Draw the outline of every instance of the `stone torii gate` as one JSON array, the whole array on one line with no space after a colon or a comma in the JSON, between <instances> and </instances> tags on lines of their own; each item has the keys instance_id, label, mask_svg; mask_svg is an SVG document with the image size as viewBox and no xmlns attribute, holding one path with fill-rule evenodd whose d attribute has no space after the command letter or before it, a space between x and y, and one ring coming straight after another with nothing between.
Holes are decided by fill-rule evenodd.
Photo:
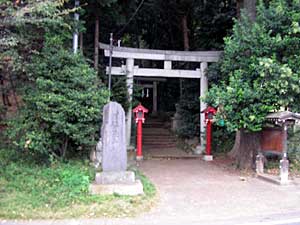
<instances>
[{"instance_id":1,"label":"stone torii gate","mask_svg":"<svg viewBox=\"0 0 300 225\"><path fill-rule=\"evenodd\" d=\"M153 78L196 78L200 79L200 97L204 96L208 88L208 81L206 75L206 71L209 63L218 61L222 52L220 51L182 51L160 50L140 49L136 48L120 47L113 46L112 58L117 58L126 59L126 65L119 67L111 67L111 75L123 75L127 77L126 81L128 90L129 102L132 103L133 83L134 76ZM147 60L164 61L164 69L150 68L140 68L134 65L135 59L142 60ZM188 70L172 69L172 61L181 62L198 62L200 67L195 70ZM127 145L130 146L132 116L132 106L131 103L126 115L126 131ZM200 113L200 142L202 149L204 146L203 134L205 130L205 122L203 113ZM105 57L110 57L110 46L99 42L99 47L104 50ZM206 104L200 100L200 112L206 108ZM154 84L154 94L157 91ZM108 74L108 67L106 70Z\"/></svg>"}]
</instances>

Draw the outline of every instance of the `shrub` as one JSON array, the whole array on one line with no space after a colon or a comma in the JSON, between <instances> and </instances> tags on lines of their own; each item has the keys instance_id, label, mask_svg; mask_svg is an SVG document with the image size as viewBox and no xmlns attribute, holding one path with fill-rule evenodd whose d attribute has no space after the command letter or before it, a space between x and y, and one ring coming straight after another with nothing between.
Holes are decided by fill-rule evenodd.
<instances>
[{"instance_id":1,"label":"shrub","mask_svg":"<svg viewBox=\"0 0 300 225\"><path fill-rule=\"evenodd\" d=\"M58 50L50 45L46 45L40 55L34 56L32 62L28 67L28 72L30 77L31 85L25 87L24 106L18 118L11 122L9 132L9 136L20 149L35 155L65 157L68 147L71 146L76 149L83 149L88 146L93 145L95 141L95 135L99 127L99 122L101 115L102 107L106 102L108 98L108 94L106 90L100 83L94 70L90 68L81 54L73 54L66 50L58 48Z\"/></svg>"},{"instance_id":2,"label":"shrub","mask_svg":"<svg viewBox=\"0 0 300 225\"><path fill-rule=\"evenodd\" d=\"M182 123L181 127L177 130L178 135L181 137L187 138L191 138L195 136L199 136L200 131L199 129L200 113L199 94L199 83L194 81L195 80L189 81L185 81L184 86L185 90L178 104L177 112L178 112L181 118L181 123Z\"/></svg>"}]
</instances>

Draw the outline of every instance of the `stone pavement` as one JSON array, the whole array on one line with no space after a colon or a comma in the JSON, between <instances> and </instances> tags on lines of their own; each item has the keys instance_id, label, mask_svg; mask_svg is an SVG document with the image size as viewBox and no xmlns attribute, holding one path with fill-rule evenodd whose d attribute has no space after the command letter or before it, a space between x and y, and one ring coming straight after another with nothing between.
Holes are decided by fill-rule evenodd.
<instances>
[{"instance_id":1,"label":"stone pavement","mask_svg":"<svg viewBox=\"0 0 300 225\"><path fill-rule=\"evenodd\" d=\"M252 177L246 177L242 179L239 172L221 166L214 162L207 162L197 159L172 160L162 159L154 159L141 162L138 166L157 186L160 198L160 202L151 212L143 214L136 218L121 219L63 220L25 221L4 221L0 222L1 225L70 225L92 224L98 225L105 224L109 225L144 224L179 224L201 224L214 225L224 224L228 225L241 224L248 224L260 221L268 221L275 218L279 220L295 218L296 223L274 223L268 222L262 224L300 224L300 191L300 185L286 186L279 186L262 181Z\"/></svg>"}]
</instances>

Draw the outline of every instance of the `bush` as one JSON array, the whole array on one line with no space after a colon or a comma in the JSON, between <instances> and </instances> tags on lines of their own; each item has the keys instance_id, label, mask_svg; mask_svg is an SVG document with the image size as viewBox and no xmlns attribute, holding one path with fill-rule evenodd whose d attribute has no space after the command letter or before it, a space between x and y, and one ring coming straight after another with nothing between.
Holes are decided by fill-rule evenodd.
<instances>
[{"instance_id":1,"label":"bush","mask_svg":"<svg viewBox=\"0 0 300 225\"><path fill-rule=\"evenodd\" d=\"M28 152L31 154L46 157L52 156L65 157L68 148L71 146L75 149L82 149L95 144L95 135L100 125L101 109L108 99L108 94L106 90L100 83L94 70L90 68L81 54L72 54L68 51L58 48L46 44L42 52L33 58L32 63L27 67L30 78L31 85L25 87L25 95L23 96L24 106L19 115L15 120L10 123L9 136L20 149Z\"/></svg>"},{"instance_id":2,"label":"bush","mask_svg":"<svg viewBox=\"0 0 300 225\"><path fill-rule=\"evenodd\" d=\"M219 124L215 124L213 125L212 136L212 148L214 152L219 153L225 153L231 150L234 144L235 136L235 134L231 132L230 132L224 127L217 125Z\"/></svg>"},{"instance_id":3,"label":"bush","mask_svg":"<svg viewBox=\"0 0 300 225\"><path fill-rule=\"evenodd\" d=\"M188 80L184 82L184 90L185 90L178 104L177 112L178 112L182 121L181 120L182 124L181 126L177 131L177 132L180 137L187 138L191 138L197 136L199 136L200 132L199 128L200 116L199 92L199 83L194 81L195 80Z\"/></svg>"}]
</instances>

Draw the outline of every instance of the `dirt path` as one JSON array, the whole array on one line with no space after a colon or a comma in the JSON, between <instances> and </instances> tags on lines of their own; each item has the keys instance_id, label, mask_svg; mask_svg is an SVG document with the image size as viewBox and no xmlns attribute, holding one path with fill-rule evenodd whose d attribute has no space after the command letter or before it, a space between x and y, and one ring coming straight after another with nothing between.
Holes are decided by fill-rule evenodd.
<instances>
[{"instance_id":1,"label":"dirt path","mask_svg":"<svg viewBox=\"0 0 300 225\"><path fill-rule=\"evenodd\" d=\"M148 215L144 216L155 218L160 216L166 219L181 218L189 220L208 221L223 220L272 214L277 214L286 213L292 211L300 211L300 186L292 186L286 187L278 186L261 181L253 177L242 178L237 171L227 170L220 166L200 160L186 159L188 160L150 160L142 162L139 167L156 185L159 191L161 200L157 208Z\"/></svg>"}]
</instances>

